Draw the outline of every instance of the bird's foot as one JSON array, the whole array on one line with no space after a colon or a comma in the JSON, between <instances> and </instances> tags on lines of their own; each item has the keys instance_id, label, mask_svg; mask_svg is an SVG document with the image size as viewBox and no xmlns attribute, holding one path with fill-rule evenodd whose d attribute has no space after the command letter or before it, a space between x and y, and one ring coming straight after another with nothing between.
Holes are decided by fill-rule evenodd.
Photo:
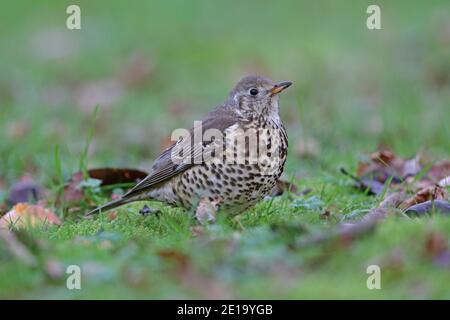
<instances>
[{"instance_id":1,"label":"bird's foot","mask_svg":"<svg viewBox=\"0 0 450 320\"><path fill-rule=\"evenodd\" d=\"M160 209L158 209L152 208L147 205L144 205L142 209L139 212L140 214L144 216L148 216L152 214L156 215L158 217L160 213Z\"/></svg>"},{"instance_id":2,"label":"bird's foot","mask_svg":"<svg viewBox=\"0 0 450 320\"><path fill-rule=\"evenodd\" d=\"M215 214L216 214L218 206L218 201L211 201L213 202L203 199L198 203L198 204L195 215L196 220L202 224L210 223L214 223L216 220Z\"/></svg>"}]
</instances>

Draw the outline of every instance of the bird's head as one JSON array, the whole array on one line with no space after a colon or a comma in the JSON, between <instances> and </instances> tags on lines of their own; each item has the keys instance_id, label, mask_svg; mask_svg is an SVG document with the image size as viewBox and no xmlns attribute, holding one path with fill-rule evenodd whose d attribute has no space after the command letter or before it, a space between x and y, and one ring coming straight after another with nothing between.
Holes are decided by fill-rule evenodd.
<instances>
[{"instance_id":1,"label":"bird's head","mask_svg":"<svg viewBox=\"0 0 450 320\"><path fill-rule=\"evenodd\" d=\"M271 80L270 79L258 76L247 76L239 81L229 95L229 100L235 109L235 111L241 118L248 119L252 119L256 117L278 117L278 94L291 85L293 83L288 81L276 83Z\"/></svg>"}]
</instances>

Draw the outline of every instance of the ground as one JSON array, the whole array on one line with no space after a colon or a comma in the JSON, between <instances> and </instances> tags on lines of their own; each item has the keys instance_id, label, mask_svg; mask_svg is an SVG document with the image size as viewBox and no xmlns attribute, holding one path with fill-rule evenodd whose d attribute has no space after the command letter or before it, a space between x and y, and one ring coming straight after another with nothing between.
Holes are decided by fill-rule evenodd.
<instances>
[{"instance_id":1,"label":"ground","mask_svg":"<svg viewBox=\"0 0 450 320\"><path fill-rule=\"evenodd\" d=\"M0 243L0 298L374 298L449 298L450 267L429 256L435 239L449 245L450 219L436 215L412 219L401 216L390 217L372 232L350 243L301 247L295 244L313 234L332 230L339 222L356 222L382 200L353 188L351 180L340 172L341 166L354 174L358 161L385 144L397 154L409 158L420 152L435 160L450 158L450 57L450 7L447 1L377 1L382 11L382 30L366 29L366 9L370 2L224 1L165 2L79 1L82 12L82 30L65 29L66 10L68 3L16 1L8 4L0 11L0 133L0 202L6 201L10 188L26 174L45 189L46 206L60 216L64 224L19 231L17 236L38 259L34 267L12 257ZM143 203L123 207L113 214L104 213L92 219L81 218L56 200L65 181L81 169L101 167L132 167L148 171L155 156L167 145L172 129L192 126L194 120L225 99L234 82L248 73L260 73L273 79L295 82L280 98L281 116L286 123L290 146L284 178L294 183L299 191L312 190L304 195L287 194L264 201L238 218L219 213L217 223L199 227L190 212L161 206L160 215L139 215ZM65 269L70 265L79 265L82 271L81 290L67 290ZM367 289L367 266L375 264L381 267L381 290ZM110 194L91 188L82 209L110 200Z\"/></svg>"}]
</instances>

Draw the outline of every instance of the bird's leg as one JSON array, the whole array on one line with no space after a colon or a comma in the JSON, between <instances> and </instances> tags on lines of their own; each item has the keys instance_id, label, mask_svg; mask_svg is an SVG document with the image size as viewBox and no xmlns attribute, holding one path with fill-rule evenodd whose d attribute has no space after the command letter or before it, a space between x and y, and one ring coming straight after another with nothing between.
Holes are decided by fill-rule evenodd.
<instances>
[{"instance_id":1,"label":"bird's leg","mask_svg":"<svg viewBox=\"0 0 450 320\"><path fill-rule=\"evenodd\" d=\"M142 209L139 212L140 214L144 216L148 216L152 214L157 215L155 216L159 217L160 209L158 209L152 208L147 205L144 205Z\"/></svg>"},{"instance_id":2,"label":"bird's leg","mask_svg":"<svg viewBox=\"0 0 450 320\"><path fill-rule=\"evenodd\" d=\"M203 224L208 223L214 223L216 219L215 215L218 209L220 201L220 199L218 199L211 201L209 199L205 198L201 198L197 206L196 210L195 217L199 222Z\"/></svg>"}]
</instances>

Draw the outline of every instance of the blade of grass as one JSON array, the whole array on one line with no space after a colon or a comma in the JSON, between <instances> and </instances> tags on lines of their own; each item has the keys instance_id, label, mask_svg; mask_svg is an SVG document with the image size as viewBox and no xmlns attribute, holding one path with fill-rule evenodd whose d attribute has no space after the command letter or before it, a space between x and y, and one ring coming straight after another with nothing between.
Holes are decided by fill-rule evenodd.
<instances>
[{"instance_id":1,"label":"blade of grass","mask_svg":"<svg viewBox=\"0 0 450 320\"><path fill-rule=\"evenodd\" d=\"M95 130L95 126L97 118L98 111L99 109L99 105L96 105L96 106L93 112L93 120L90 128L88 134L84 149L80 156L79 169L82 173L84 178L88 178L88 154L90 145L92 141Z\"/></svg>"}]
</instances>

